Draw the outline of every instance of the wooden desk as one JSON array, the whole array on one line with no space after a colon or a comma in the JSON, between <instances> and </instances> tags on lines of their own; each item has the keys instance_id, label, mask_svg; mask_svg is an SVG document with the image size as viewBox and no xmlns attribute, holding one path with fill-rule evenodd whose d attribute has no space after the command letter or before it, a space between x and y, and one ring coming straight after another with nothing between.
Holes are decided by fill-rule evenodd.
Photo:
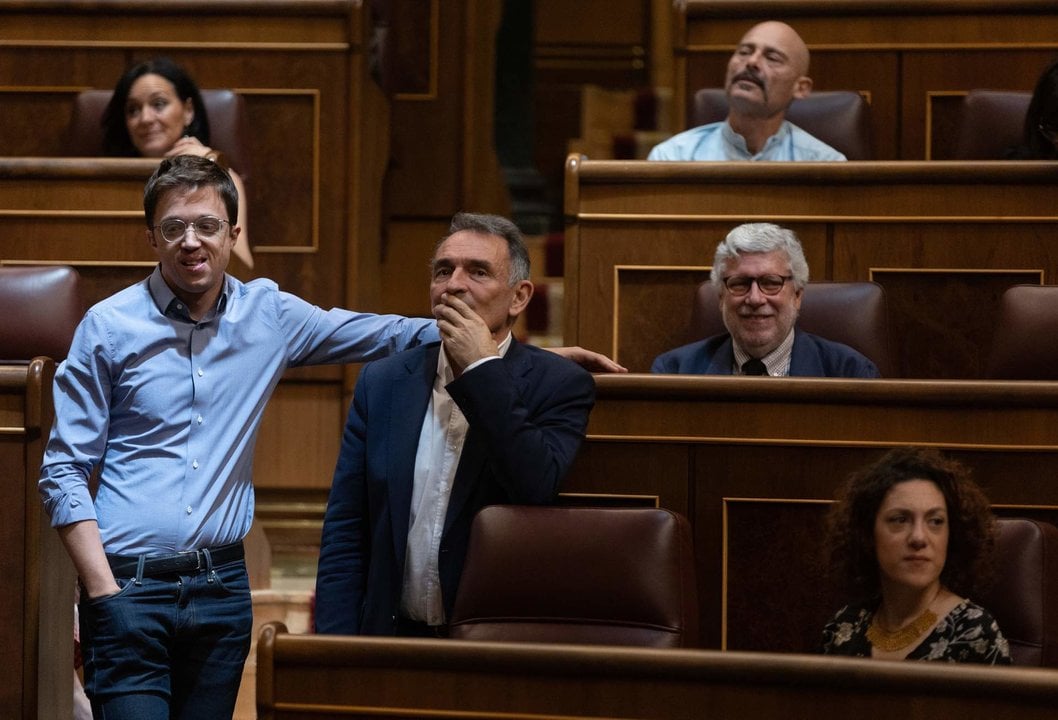
<instances>
[{"instance_id":1,"label":"wooden desk","mask_svg":"<svg viewBox=\"0 0 1058 720\"><path fill-rule=\"evenodd\" d=\"M813 279L843 281L875 280L885 288L900 377L981 378L1001 291L1016 283L1058 283L1058 217L1053 200L1058 194L1058 163L863 162L833 163L668 163L593 161L571 154L566 166L565 341L609 353L633 371L646 371L657 353L696 339L687 333L695 286L707 277L717 243L735 226L744 222L775 222L795 230L802 241Z\"/></svg>"},{"instance_id":2,"label":"wooden desk","mask_svg":"<svg viewBox=\"0 0 1058 720\"><path fill-rule=\"evenodd\" d=\"M81 275L86 303L90 305L147 276L158 259L146 241L143 202L143 185L157 167L157 161L148 159L72 158L0 158L0 260L0 264L64 264L74 266Z\"/></svg>"},{"instance_id":3,"label":"wooden desk","mask_svg":"<svg viewBox=\"0 0 1058 720\"><path fill-rule=\"evenodd\" d=\"M884 663L850 659L746 653L559 645L482 643L463 641L290 635L280 623L264 627L258 643L257 706L260 720L364 717L409 718L624 718L747 720L815 720L821 717L856 717L865 720L951 718L990 720L996 717L1051 718L1058 695L1058 672L1049 670L960 666L937 663Z\"/></svg>"},{"instance_id":4,"label":"wooden desk","mask_svg":"<svg viewBox=\"0 0 1058 720\"><path fill-rule=\"evenodd\" d=\"M6 660L4 673L0 673L0 716L25 719L70 717L72 700L74 572L56 533L50 529L36 489L44 448L54 415L51 394L55 363L47 358L37 358L25 365L0 365L0 476L5 500L0 505L0 545L4 550L0 555L0 614L4 619L4 630L0 635L0 653Z\"/></svg>"},{"instance_id":5,"label":"wooden desk","mask_svg":"<svg viewBox=\"0 0 1058 720\"><path fill-rule=\"evenodd\" d=\"M739 39L752 25L765 20L784 20L793 26L806 42L812 55L810 72L816 90L851 90L863 92L871 104L871 128L875 159L925 159L951 156L956 105L969 89L981 88L1031 91L1043 68L1052 61L1058 49L1058 5L1048 0L848 0L685 0L674 4L675 113L686 122L691 118L694 92L699 88L722 86L728 59Z\"/></svg>"},{"instance_id":6,"label":"wooden desk","mask_svg":"<svg viewBox=\"0 0 1058 720\"><path fill-rule=\"evenodd\" d=\"M694 530L704 647L769 651L809 651L818 646L822 626L845 600L821 581L821 523L827 503L850 472L874 460L892 446L932 444L968 465L991 501L1005 514L1031 516L1058 524L1058 438L1053 431L1058 404L1058 383L823 379L628 375L597 377L597 401L589 422L588 437L562 490L567 492L638 498L688 515Z\"/></svg>"}]
</instances>

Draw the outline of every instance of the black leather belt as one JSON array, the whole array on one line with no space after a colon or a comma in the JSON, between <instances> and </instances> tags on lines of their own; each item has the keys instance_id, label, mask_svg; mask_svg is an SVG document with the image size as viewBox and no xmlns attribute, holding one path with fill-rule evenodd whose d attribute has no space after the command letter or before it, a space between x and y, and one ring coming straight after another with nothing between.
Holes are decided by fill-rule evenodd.
<instances>
[{"instance_id":1,"label":"black leather belt","mask_svg":"<svg viewBox=\"0 0 1058 720\"><path fill-rule=\"evenodd\" d=\"M151 577L170 574L189 574L207 568L206 550L196 550L165 555L145 557L143 565L143 577ZM244 559L244 550L241 542L208 549L212 568ZM136 577L140 556L117 555L108 554L107 559L115 577Z\"/></svg>"}]
</instances>

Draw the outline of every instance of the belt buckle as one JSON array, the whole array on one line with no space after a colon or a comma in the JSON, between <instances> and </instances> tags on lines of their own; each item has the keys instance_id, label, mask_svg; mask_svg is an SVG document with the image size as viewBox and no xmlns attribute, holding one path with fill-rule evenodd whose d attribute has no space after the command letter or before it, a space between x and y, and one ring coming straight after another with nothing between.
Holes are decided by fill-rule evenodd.
<instances>
[{"instance_id":1,"label":"belt buckle","mask_svg":"<svg viewBox=\"0 0 1058 720\"><path fill-rule=\"evenodd\" d=\"M177 554L180 556L189 557L194 555L195 561L195 567L192 569L197 572L197 571L202 569L202 562L201 551L197 550L193 551L184 551Z\"/></svg>"}]
</instances>

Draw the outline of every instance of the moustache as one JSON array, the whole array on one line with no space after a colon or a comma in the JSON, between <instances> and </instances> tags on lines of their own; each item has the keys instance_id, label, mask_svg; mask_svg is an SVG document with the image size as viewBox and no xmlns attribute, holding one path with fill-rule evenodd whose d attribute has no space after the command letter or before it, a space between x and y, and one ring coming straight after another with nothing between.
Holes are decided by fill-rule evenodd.
<instances>
[{"instance_id":1,"label":"moustache","mask_svg":"<svg viewBox=\"0 0 1058 720\"><path fill-rule=\"evenodd\" d=\"M732 84L741 81L749 81L758 85L761 89L765 89L765 86L763 78L751 69L747 68L732 78Z\"/></svg>"}]
</instances>

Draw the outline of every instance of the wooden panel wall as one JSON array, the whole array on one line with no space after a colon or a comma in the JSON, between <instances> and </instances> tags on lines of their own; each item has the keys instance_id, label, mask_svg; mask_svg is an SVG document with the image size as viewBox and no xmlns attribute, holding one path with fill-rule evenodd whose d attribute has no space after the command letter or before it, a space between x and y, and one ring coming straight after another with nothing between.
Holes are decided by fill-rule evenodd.
<instances>
[{"instance_id":1,"label":"wooden panel wall","mask_svg":"<svg viewBox=\"0 0 1058 720\"><path fill-rule=\"evenodd\" d=\"M818 645L823 624L847 599L826 583L819 560L823 552L821 526L825 505L850 472L876 459L888 448L904 445L936 445L967 464L992 502L1005 514L1027 515L1058 524L1058 446L1053 431L1053 415L1058 406L1058 384L1027 382L849 380L793 378L768 380L732 377L626 375L597 377L597 401L589 422L587 440L563 488L564 492L656 498L661 506L687 514L694 531L704 647L779 652L812 652Z\"/></svg>"},{"instance_id":2,"label":"wooden panel wall","mask_svg":"<svg viewBox=\"0 0 1058 720\"><path fill-rule=\"evenodd\" d=\"M591 161L572 155L567 163L565 341L609 353L633 371L647 371L657 353L699 338L688 337L688 328L695 287L708 271L717 244L732 227L744 222L775 222L796 230L804 247L813 280L876 281L885 287L900 378L981 378L1001 292L1014 283L1053 284L1058 276L1058 218L1051 201L1058 190L1058 166L1048 163L867 162L863 163L666 163Z\"/></svg>"},{"instance_id":3,"label":"wooden panel wall","mask_svg":"<svg viewBox=\"0 0 1058 720\"><path fill-rule=\"evenodd\" d=\"M557 201L561 199L563 161L569 150L569 139L582 137L582 87L588 83L609 89L636 90L650 86L653 65L651 0L595 0L570 3L559 0L538 0L534 4L534 71L532 92L534 160L536 166L544 176Z\"/></svg>"},{"instance_id":4,"label":"wooden panel wall","mask_svg":"<svg viewBox=\"0 0 1058 720\"><path fill-rule=\"evenodd\" d=\"M0 674L0 716L28 720L71 716L72 692L73 616L76 577L56 533L50 530L36 488L44 447L53 419L51 388L55 365L49 358L38 358L27 364L0 366L0 482L4 498L0 523L0 541L5 551L0 555L0 572L5 580L0 585L0 613L4 618L4 630L0 635L0 652L7 660L5 672Z\"/></svg>"},{"instance_id":5,"label":"wooden panel wall","mask_svg":"<svg viewBox=\"0 0 1058 720\"><path fill-rule=\"evenodd\" d=\"M166 54L185 66L201 87L231 87L246 98L251 135L248 143L254 165L249 222L258 260L254 274L267 277L323 306L372 301L377 290L377 245L358 243L364 231L377 236L380 187L365 183L370 176L380 177L383 159L374 156L378 129L372 127L371 109L380 102L366 74L364 55L365 24L359 1L246 2L190 0L186 2L32 3L0 1L0 154L11 156L61 156L73 95L86 88L111 88L127 66L150 57ZM115 260L125 242L140 244L138 237L115 237L110 244L86 249L101 261ZM139 257L151 259L144 246Z\"/></svg>"},{"instance_id":6,"label":"wooden panel wall","mask_svg":"<svg viewBox=\"0 0 1058 720\"><path fill-rule=\"evenodd\" d=\"M676 72L675 107L683 109L685 123L690 119L694 90L722 86L726 64L736 43L749 27L764 20L786 20L806 40L812 54L811 75L817 90L853 90L865 93L870 101L874 159L926 159L943 156L949 151L956 99L975 88L1031 91L1043 67L1058 55L1058 6L1048 0L1006 0L1000 3L971 0L684 0L675 4L674 52Z\"/></svg>"}]
</instances>

